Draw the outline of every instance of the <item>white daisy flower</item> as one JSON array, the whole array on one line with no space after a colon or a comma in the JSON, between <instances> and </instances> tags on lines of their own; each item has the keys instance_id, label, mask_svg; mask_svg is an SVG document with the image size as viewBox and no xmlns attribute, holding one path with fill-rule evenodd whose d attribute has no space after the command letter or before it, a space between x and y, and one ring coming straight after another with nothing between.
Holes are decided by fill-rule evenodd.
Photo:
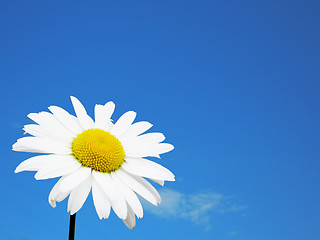
<instances>
[{"instance_id":1,"label":"white daisy flower","mask_svg":"<svg viewBox=\"0 0 320 240\"><path fill-rule=\"evenodd\" d=\"M157 157L161 154L173 150L173 145L161 142L165 139L163 133L144 133L153 126L148 122L144 121L133 123L137 113L130 111L124 113L114 125L111 119L115 106L111 101L103 105L96 105L94 110L95 114L95 121L88 115L84 107L76 97L70 97L77 117L71 115L62 108L55 106L49 106L50 112L31 113L27 116L37 124L24 125L24 131L33 136L21 137L13 146L13 151L42 153L46 154L29 158L23 162L16 168L15 173L23 171L37 171L34 177L38 180L61 177L52 189L49 195L49 202L52 207L56 207L56 202L60 202L69 196L68 205L68 211L72 215L81 209L91 189L96 211L100 219L108 218L111 207L117 215L131 230L135 225L135 215L139 218L143 217L143 209L136 194L155 205L161 202L159 193L144 177L149 179L163 186L165 181L175 181L173 173L160 165L144 158L148 157Z\"/></svg>"}]
</instances>

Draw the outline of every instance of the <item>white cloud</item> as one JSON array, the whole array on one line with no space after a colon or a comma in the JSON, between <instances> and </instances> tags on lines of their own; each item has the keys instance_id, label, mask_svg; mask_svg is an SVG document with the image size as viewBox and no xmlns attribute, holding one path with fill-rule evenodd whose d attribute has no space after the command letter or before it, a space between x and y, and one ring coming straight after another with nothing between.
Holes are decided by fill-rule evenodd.
<instances>
[{"instance_id":1,"label":"white cloud","mask_svg":"<svg viewBox=\"0 0 320 240\"><path fill-rule=\"evenodd\" d=\"M144 203L146 210L160 217L167 218L179 218L186 219L196 224L204 225L207 231L211 228L211 216L214 212L218 213L235 212L243 211L247 207L238 205L231 203L232 197L217 193L211 192L204 192L196 194L185 194L169 189L161 189L160 193L162 200L161 204L157 207L155 207L150 204Z\"/></svg>"}]
</instances>

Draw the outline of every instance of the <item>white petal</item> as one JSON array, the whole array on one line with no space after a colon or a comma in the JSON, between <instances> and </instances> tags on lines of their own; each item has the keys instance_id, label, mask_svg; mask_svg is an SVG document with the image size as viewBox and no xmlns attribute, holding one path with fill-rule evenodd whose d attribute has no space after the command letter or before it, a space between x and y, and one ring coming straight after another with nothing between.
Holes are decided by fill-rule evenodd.
<instances>
[{"instance_id":1,"label":"white petal","mask_svg":"<svg viewBox=\"0 0 320 240\"><path fill-rule=\"evenodd\" d=\"M131 125L128 129L120 138L122 140L129 139L137 136L143 133L152 127L152 124L146 121L139 121L141 122L137 122Z\"/></svg>"},{"instance_id":2,"label":"white petal","mask_svg":"<svg viewBox=\"0 0 320 240\"><path fill-rule=\"evenodd\" d=\"M141 165L150 167L155 168L156 168L160 171L169 175L174 178L174 174L168 169L157 163L149 160L148 159L138 158L134 158L126 157L125 160L127 163L141 166Z\"/></svg>"},{"instance_id":3,"label":"white petal","mask_svg":"<svg viewBox=\"0 0 320 240\"><path fill-rule=\"evenodd\" d=\"M142 218L143 216L143 209L141 204L138 198L134 192L122 182L122 180L118 177L116 172L112 172L111 175L117 187L122 193L124 197L128 204L137 216L138 218Z\"/></svg>"},{"instance_id":4,"label":"white petal","mask_svg":"<svg viewBox=\"0 0 320 240\"><path fill-rule=\"evenodd\" d=\"M117 215L120 219L126 219L127 215L127 206L126 202L123 197L121 197L113 201L112 202L112 208Z\"/></svg>"},{"instance_id":5,"label":"white petal","mask_svg":"<svg viewBox=\"0 0 320 240\"><path fill-rule=\"evenodd\" d=\"M51 139L61 142L62 142L65 144L71 144L73 139L73 135L67 130L63 130L65 131L62 133L60 133L51 128L51 129L35 124L28 124L30 125L25 125L23 129L25 132L36 137Z\"/></svg>"},{"instance_id":6,"label":"white petal","mask_svg":"<svg viewBox=\"0 0 320 240\"><path fill-rule=\"evenodd\" d=\"M17 168L15 169L15 173L17 173L23 171L37 171L50 165L58 161L62 162L60 161L66 162L75 161L74 157L70 155L41 155L33 157L32 157L26 160L19 164Z\"/></svg>"},{"instance_id":7,"label":"white petal","mask_svg":"<svg viewBox=\"0 0 320 240\"><path fill-rule=\"evenodd\" d=\"M92 175L91 175L76 188L73 190L71 192L68 202L68 212L70 211L71 216L72 215L80 210L86 200L91 189L92 183Z\"/></svg>"},{"instance_id":8,"label":"white petal","mask_svg":"<svg viewBox=\"0 0 320 240\"><path fill-rule=\"evenodd\" d=\"M81 166L81 165L79 162L75 161L56 161L45 167L40 169L35 175L35 179L40 180L52 178L54 178L67 175L72 173L78 170Z\"/></svg>"},{"instance_id":9,"label":"white petal","mask_svg":"<svg viewBox=\"0 0 320 240\"><path fill-rule=\"evenodd\" d=\"M134 175L150 178L161 180L170 181L175 181L173 180L175 179L170 176L164 174L160 171L158 169L147 166L141 165L137 165L125 163L123 163L121 167L126 171Z\"/></svg>"},{"instance_id":10,"label":"white petal","mask_svg":"<svg viewBox=\"0 0 320 240\"><path fill-rule=\"evenodd\" d=\"M108 118L108 110L106 106L100 105L96 104L98 105L95 105L95 122L94 127L97 128L107 131L109 130L111 126L111 121L109 116Z\"/></svg>"},{"instance_id":11,"label":"white petal","mask_svg":"<svg viewBox=\"0 0 320 240\"><path fill-rule=\"evenodd\" d=\"M95 180L111 201L113 201L118 198L119 198L119 194L117 190L114 185L110 175L108 173L104 173L98 172L93 170L92 173Z\"/></svg>"},{"instance_id":12,"label":"white petal","mask_svg":"<svg viewBox=\"0 0 320 240\"><path fill-rule=\"evenodd\" d=\"M49 109L54 115L57 119L67 130L76 135L82 132L83 130L79 122L75 117L71 115L65 110L64 109L57 106L50 106Z\"/></svg>"},{"instance_id":13,"label":"white petal","mask_svg":"<svg viewBox=\"0 0 320 240\"><path fill-rule=\"evenodd\" d=\"M65 177L61 177L57 183L55 184L50 193L48 199L50 205L55 208L56 206L56 202L60 202L64 200L69 194L70 192L65 193L60 191L59 190L59 186L61 182L64 178Z\"/></svg>"},{"instance_id":14,"label":"white petal","mask_svg":"<svg viewBox=\"0 0 320 240\"><path fill-rule=\"evenodd\" d=\"M118 216L119 218L124 219L126 218L127 214L127 212L126 203L122 194L116 187L116 186L113 180L110 175L111 174L105 173L97 172L93 170L93 176L95 180L108 197L110 199L112 207L114 211Z\"/></svg>"},{"instance_id":15,"label":"white petal","mask_svg":"<svg viewBox=\"0 0 320 240\"><path fill-rule=\"evenodd\" d=\"M30 113L26 116L29 118L40 125L46 122L47 119L43 119L46 118L49 116L47 115L53 115L47 112L40 112L38 113Z\"/></svg>"},{"instance_id":16,"label":"white petal","mask_svg":"<svg viewBox=\"0 0 320 240\"><path fill-rule=\"evenodd\" d=\"M136 149L145 148L150 148L150 146L157 144L165 140L165 136L161 133L148 133L138 136L129 138L125 137L119 138L122 144L125 148L132 148Z\"/></svg>"},{"instance_id":17,"label":"white petal","mask_svg":"<svg viewBox=\"0 0 320 240\"><path fill-rule=\"evenodd\" d=\"M45 128L41 127L40 125L34 124L28 124L23 127L23 130L27 133L36 137L48 138L48 134Z\"/></svg>"},{"instance_id":18,"label":"white petal","mask_svg":"<svg viewBox=\"0 0 320 240\"><path fill-rule=\"evenodd\" d=\"M35 122L40 125L46 125L47 123L53 121L51 122L59 123L51 113L43 111L42 112L36 113L31 113L26 116ZM57 124L59 125L61 124Z\"/></svg>"},{"instance_id":19,"label":"white petal","mask_svg":"<svg viewBox=\"0 0 320 240\"><path fill-rule=\"evenodd\" d=\"M59 186L60 191L65 192L66 192L70 191L78 186L91 175L91 169L89 168L84 167L80 167L80 169L79 169L73 173L65 177L65 178L60 184L60 188Z\"/></svg>"},{"instance_id":20,"label":"white petal","mask_svg":"<svg viewBox=\"0 0 320 240\"><path fill-rule=\"evenodd\" d=\"M160 154L168 152L174 149L173 145L166 143L160 143L158 144L149 144L143 145L145 144L135 145L124 145L124 149L127 156L136 158L145 157L158 157L159 155Z\"/></svg>"},{"instance_id":21,"label":"white petal","mask_svg":"<svg viewBox=\"0 0 320 240\"><path fill-rule=\"evenodd\" d=\"M28 116L29 118L37 123L42 127L40 128L44 128L46 132L46 134L48 134L55 139L63 142L68 141L69 143L70 139L72 139L73 135L53 114L46 112L42 112L38 113L30 113Z\"/></svg>"},{"instance_id":22,"label":"white petal","mask_svg":"<svg viewBox=\"0 0 320 240\"><path fill-rule=\"evenodd\" d=\"M118 120L111 129L110 132L112 134L116 136L117 137L121 137L119 136L123 133L130 127L136 116L136 113L132 111L127 111L129 112L124 113Z\"/></svg>"},{"instance_id":23,"label":"white petal","mask_svg":"<svg viewBox=\"0 0 320 240\"><path fill-rule=\"evenodd\" d=\"M174 175L171 171L156 163L145 159L137 158L132 158L128 157L124 160L127 161L123 163L122 166L126 171L136 175L159 180L173 181L175 180Z\"/></svg>"},{"instance_id":24,"label":"white petal","mask_svg":"<svg viewBox=\"0 0 320 240\"><path fill-rule=\"evenodd\" d=\"M134 158L149 157L155 157L153 152L151 152L150 148L154 147L153 146L147 145L129 144L128 144L125 142L122 144L125 152L126 156Z\"/></svg>"},{"instance_id":25,"label":"white petal","mask_svg":"<svg viewBox=\"0 0 320 240\"><path fill-rule=\"evenodd\" d=\"M97 213L100 219L106 219L109 217L111 204L110 201L104 192L97 183L93 177L92 184L92 194L95 207Z\"/></svg>"},{"instance_id":26,"label":"white petal","mask_svg":"<svg viewBox=\"0 0 320 240\"><path fill-rule=\"evenodd\" d=\"M68 147L57 141L56 141L49 139L42 138L36 137L24 137L17 140L17 141L12 147L13 150L16 151L30 152L45 153L66 154L71 154L72 152L71 147L72 146Z\"/></svg>"},{"instance_id":27,"label":"white petal","mask_svg":"<svg viewBox=\"0 0 320 240\"><path fill-rule=\"evenodd\" d=\"M158 154L162 154L173 150L174 148L175 147L171 144L167 143L162 143L155 145L155 146L153 150Z\"/></svg>"},{"instance_id":28,"label":"white petal","mask_svg":"<svg viewBox=\"0 0 320 240\"><path fill-rule=\"evenodd\" d=\"M158 133L154 132L152 133L147 133L137 137L136 140L137 142L142 143L159 143L165 140L165 136L161 133Z\"/></svg>"},{"instance_id":29,"label":"white petal","mask_svg":"<svg viewBox=\"0 0 320 240\"><path fill-rule=\"evenodd\" d=\"M37 171L40 169L49 165L55 160L56 156L57 155L40 155L38 156L32 157L24 161L18 165L14 172L16 173L24 171Z\"/></svg>"},{"instance_id":30,"label":"white petal","mask_svg":"<svg viewBox=\"0 0 320 240\"><path fill-rule=\"evenodd\" d=\"M160 195L158 193L153 187L152 185L142 178L138 176L130 175L132 174L128 173L121 169L117 169L117 174L126 185L141 196L142 197L151 203L155 205L161 201Z\"/></svg>"},{"instance_id":31,"label":"white petal","mask_svg":"<svg viewBox=\"0 0 320 240\"><path fill-rule=\"evenodd\" d=\"M89 117L84 107L80 101L76 98L72 96L70 97L75 111L77 117L83 129L86 130L94 127L94 123L90 116Z\"/></svg>"},{"instance_id":32,"label":"white petal","mask_svg":"<svg viewBox=\"0 0 320 240\"><path fill-rule=\"evenodd\" d=\"M135 227L136 224L135 217L133 210L131 209L129 205L127 206L128 208L128 214L127 218L122 220L126 226L130 229L133 229L131 228Z\"/></svg>"},{"instance_id":33,"label":"white petal","mask_svg":"<svg viewBox=\"0 0 320 240\"><path fill-rule=\"evenodd\" d=\"M113 113L115 108L115 104L111 101L108 102L104 105L106 109L106 115L107 113L106 117L110 119Z\"/></svg>"},{"instance_id":34,"label":"white petal","mask_svg":"<svg viewBox=\"0 0 320 240\"><path fill-rule=\"evenodd\" d=\"M150 178L148 178L154 182L158 183L159 185L164 186L164 181L163 180L159 180Z\"/></svg>"},{"instance_id":35,"label":"white petal","mask_svg":"<svg viewBox=\"0 0 320 240\"><path fill-rule=\"evenodd\" d=\"M126 156L134 158L138 158L150 156L148 153L148 145L141 145L135 144L131 142L124 142L126 141L122 142L122 143Z\"/></svg>"}]
</instances>

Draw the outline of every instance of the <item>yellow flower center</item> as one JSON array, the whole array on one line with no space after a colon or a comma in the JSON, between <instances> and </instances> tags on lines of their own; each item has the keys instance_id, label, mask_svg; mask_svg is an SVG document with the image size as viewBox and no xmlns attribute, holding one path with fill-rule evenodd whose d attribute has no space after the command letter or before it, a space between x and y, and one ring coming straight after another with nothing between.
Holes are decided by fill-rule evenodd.
<instances>
[{"instance_id":1,"label":"yellow flower center","mask_svg":"<svg viewBox=\"0 0 320 240\"><path fill-rule=\"evenodd\" d=\"M123 147L120 141L113 135L103 130L99 129L89 129L84 131L75 138L72 143L72 153L75 158L84 166L95 170L101 172L105 172L110 173L119 169L122 163L124 162L125 154Z\"/></svg>"}]
</instances>

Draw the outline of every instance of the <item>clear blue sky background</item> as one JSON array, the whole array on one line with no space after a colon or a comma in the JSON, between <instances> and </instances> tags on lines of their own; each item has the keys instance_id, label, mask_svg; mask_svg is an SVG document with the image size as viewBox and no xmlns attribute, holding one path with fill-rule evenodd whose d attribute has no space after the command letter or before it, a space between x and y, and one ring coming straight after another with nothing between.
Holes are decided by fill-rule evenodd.
<instances>
[{"instance_id":1,"label":"clear blue sky background","mask_svg":"<svg viewBox=\"0 0 320 240\"><path fill-rule=\"evenodd\" d=\"M53 209L47 202L48 195L56 180L36 181L30 172L13 174L15 167L33 154L11 152L11 145L23 134L22 126L32 122L25 116L29 113L46 110L49 105L58 105L73 113L69 96L74 95L82 101L92 117L95 103L103 104L110 100L116 102L115 120L128 109L138 112L137 120L147 120L154 124L153 131L162 131L175 147L174 151L164 155L159 162L175 172L177 182L166 184L162 193L165 198L160 212L146 205L145 215L131 231L113 214L108 220L99 220L94 210L91 195L77 216L76 240L94 239L168 239L315 240L320 239L319 175L320 105L319 89L320 28L319 1L84 1L14 1L0 1L0 47L1 155L0 180L1 184L0 225L0 238L7 240L67 239L69 217L66 211L66 200Z\"/></svg>"}]
</instances>

